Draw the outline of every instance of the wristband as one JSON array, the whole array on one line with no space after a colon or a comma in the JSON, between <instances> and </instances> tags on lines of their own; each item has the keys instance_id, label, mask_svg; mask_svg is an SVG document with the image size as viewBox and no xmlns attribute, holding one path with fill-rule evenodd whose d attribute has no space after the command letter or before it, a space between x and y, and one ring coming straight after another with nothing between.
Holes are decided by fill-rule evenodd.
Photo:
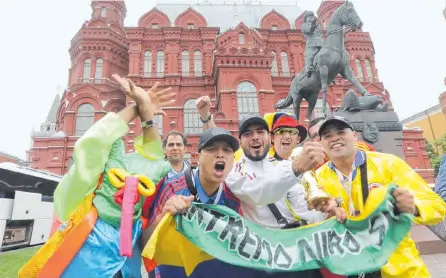
<instances>
[{"instance_id":1,"label":"wristband","mask_svg":"<svg viewBox=\"0 0 446 278\"><path fill-rule=\"evenodd\" d=\"M142 121L141 123L141 127L144 128L149 128L154 126L155 122L152 120L148 120L146 121Z\"/></svg>"},{"instance_id":2,"label":"wristband","mask_svg":"<svg viewBox=\"0 0 446 278\"><path fill-rule=\"evenodd\" d=\"M202 119L201 116L199 117L202 123L204 124L208 122L212 119L212 114L210 114L208 118L205 120Z\"/></svg>"}]
</instances>

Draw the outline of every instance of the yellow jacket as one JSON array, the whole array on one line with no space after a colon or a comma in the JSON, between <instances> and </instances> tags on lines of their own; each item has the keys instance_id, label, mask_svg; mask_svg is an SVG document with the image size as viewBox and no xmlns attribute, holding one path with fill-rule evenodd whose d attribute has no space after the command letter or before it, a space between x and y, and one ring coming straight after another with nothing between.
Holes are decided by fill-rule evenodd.
<instances>
[{"instance_id":1,"label":"yellow jacket","mask_svg":"<svg viewBox=\"0 0 446 278\"><path fill-rule=\"evenodd\" d=\"M367 170L369 187L374 186L385 186L391 183L396 184L400 187L410 190L415 195L415 202L420 216L414 218L415 223L430 225L436 224L444 219L446 212L446 204L409 165L399 158L393 155L389 154L374 152L366 152L367 158ZM396 277L401 278L417 277L418 278L431 277L426 266L421 259L415 243L411 238L409 233L389 260L387 264L382 268L382 278ZM363 202L360 174L355 174L352 183L352 200L350 200L348 194L341 183L331 163L327 162L316 171L318 182L324 189L329 194L341 202L341 206L348 212L349 204L352 201L356 210L362 211L364 207ZM358 151L355 163L357 167L365 161L362 152Z\"/></svg>"}]
</instances>

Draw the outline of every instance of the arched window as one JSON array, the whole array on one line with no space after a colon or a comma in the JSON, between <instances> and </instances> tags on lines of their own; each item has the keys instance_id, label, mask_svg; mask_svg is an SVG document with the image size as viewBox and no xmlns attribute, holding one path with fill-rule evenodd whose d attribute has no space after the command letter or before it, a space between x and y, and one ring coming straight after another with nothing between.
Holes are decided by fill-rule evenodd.
<instances>
[{"instance_id":1,"label":"arched window","mask_svg":"<svg viewBox=\"0 0 446 278\"><path fill-rule=\"evenodd\" d=\"M157 77L163 77L164 75L164 52L162 51L158 51L157 54Z\"/></svg>"},{"instance_id":2,"label":"arched window","mask_svg":"<svg viewBox=\"0 0 446 278\"><path fill-rule=\"evenodd\" d=\"M84 60L83 77L83 83L88 83L90 79L91 69L91 61L90 59L86 59L87 60Z\"/></svg>"},{"instance_id":3,"label":"arched window","mask_svg":"<svg viewBox=\"0 0 446 278\"><path fill-rule=\"evenodd\" d=\"M182 76L189 76L189 52L187 50L183 50L185 51L182 51Z\"/></svg>"},{"instance_id":4,"label":"arched window","mask_svg":"<svg viewBox=\"0 0 446 278\"><path fill-rule=\"evenodd\" d=\"M197 50L197 51L194 52L194 70L195 76L202 76L202 65L201 52Z\"/></svg>"},{"instance_id":5,"label":"arched window","mask_svg":"<svg viewBox=\"0 0 446 278\"><path fill-rule=\"evenodd\" d=\"M144 54L144 76L149 77L151 77L152 67L152 52L150 51L146 51Z\"/></svg>"},{"instance_id":6,"label":"arched window","mask_svg":"<svg viewBox=\"0 0 446 278\"><path fill-rule=\"evenodd\" d=\"M278 71L277 60L276 53L274 52L272 52L273 59L271 73L272 71L272 76L278 76L279 72Z\"/></svg>"},{"instance_id":7,"label":"arched window","mask_svg":"<svg viewBox=\"0 0 446 278\"><path fill-rule=\"evenodd\" d=\"M76 123L75 136L82 136L94 123L94 117L95 113L93 105L92 105L88 103L83 103L85 104L80 105L77 111L76 119Z\"/></svg>"},{"instance_id":8,"label":"arched window","mask_svg":"<svg viewBox=\"0 0 446 278\"><path fill-rule=\"evenodd\" d=\"M155 115L155 121L157 125L158 129L158 131L159 135L163 135L163 115Z\"/></svg>"},{"instance_id":9,"label":"arched window","mask_svg":"<svg viewBox=\"0 0 446 278\"><path fill-rule=\"evenodd\" d=\"M324 117L323 108L322 110L323 104L323 103L322 99L317 99L317 101L315 107L313 111L313 118L322 117ZM327 102L326 105L328 112L332 111L328 103Z\"/></svg>"},{"instance_id":10,"label":"arched window","mask_svg":"<svg viewBox=\"0 0 446 278\"><path fill-rule=\"evenodd\" d=\"M370 59L365 59L365 65L368 79L370 80L368 81L373 81L373 75L370 61L368 60Z\"/></svg>"},{"instance_id":11,"label":"arched window","mask_svg":"<svg viewBox=\"0 0 446 278\"><path fill-rule=\"evenodd\" d=\"M237 99L239 120L248 115L259 115L258 102L257 91L255 85L248 81L240 82L237 88Z\"/></svg>"},{"instance_id":12,"label":"arched window","mask_svg":"<svg viewBox=\"0 0 446 278\"><path fill-rule=\"evenodd\" d=\"M290 76L290 72L289 68L288 57L286 52L281 52L282 71L283 76Z\"/></svg>"},{"instance_id":13,"label":"arched window","mask_svg":"<svg viewBox=\"0 0 446 278\"><path fill-rule=\"evenodd\" d=\"M104 7L102 7L101 10L101 17L106 17L106 15L107 9Z\"/></svg>"},{"instance_id":14,"label":"arched window","mask_svg":"<svg viewBox=\"0 0 446 278\"><path fill-rule=\"evenodd\" d=\"M103 63L103 59L102 58L98 58L96 61L95 78L95 83L100 83L100 81L102 78Z\"/></svg>"},{"instance_id":15,"label":"arched window","mask_svg":"<svg viewBox=\"0 0 446 278\"><path fill-rule=\"evenodd\" d=\"M196 109L196 99L190 99L185 102L184 107L184 133L187 134L200 134L202 131L202 127L201 123L199 119L199 115Z\"/></svg>"},{"instance_id":16,"label":"arched window","mask_svg":"<svg viewBox=\"0 0 446 278\"><path fill-rule=\"evenodd\" d=\"M363 77L363 73L361 63L362 62L358 59L355 60L355 61L357 73L357 77L362 79Z\"/></svg>"},{"instance_id":17,"label":"arched window","mask_svg":"<svg viewBox=\"0 0 446 278\"><path fill-rule=\"evenodd\" d=\"M243 33L239 33L238 38L239 36L239 44L245 44L245 35Z\"/></svg>"},{"instance_id":18,"label":"arched window","mask_svg":"<svg viewBox=\"0 0 446 278\"><path fill-rule=\"evenodd\" d=\"M284 112L292 114L294 114L294 106L292 103L289 107L282 109L277 109L277 112ZM278 101L283 101L286 99L284 98L283 98Z\"/></svg>"}]
</instances>

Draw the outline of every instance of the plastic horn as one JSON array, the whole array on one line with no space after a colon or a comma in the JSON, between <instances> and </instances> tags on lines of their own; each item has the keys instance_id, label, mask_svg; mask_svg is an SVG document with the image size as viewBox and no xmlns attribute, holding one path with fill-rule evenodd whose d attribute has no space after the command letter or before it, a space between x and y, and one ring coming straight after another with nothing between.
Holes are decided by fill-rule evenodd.
<instances>
[{"instance_id":1,"label":"plastic horn","mask_svg":"<svg viewBox=\"0 0 446 278\"><path fill-rule=\"evenodd\" d=\"M319 202L323 200L327 200L330 199L329 195L321 189L316 180L314 171L308 171L303 174L303 176L301 182L306 191L307 197L307 203L313 205L313 208Z\"/></svg>"},{"instance_id":2,"label":"plastic horn","mask_svg":"<svg viewBox=\"0 0 446 278\"><path fill-rule=\"evenodd\" d=\"M133 217L134 207L136 198L138 183L139 185L139 178L132 176L127 176L125 179L124 195L122 203L122 211L120 227L120 256L132 257L132 239Z\"/></svg>"}]
</instances>

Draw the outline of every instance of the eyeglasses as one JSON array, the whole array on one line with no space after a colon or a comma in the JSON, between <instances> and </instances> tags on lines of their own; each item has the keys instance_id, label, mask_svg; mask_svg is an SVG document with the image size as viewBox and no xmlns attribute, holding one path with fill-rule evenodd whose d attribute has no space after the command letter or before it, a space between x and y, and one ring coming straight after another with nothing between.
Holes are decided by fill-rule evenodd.
<instances>
[{"instance_id":1,"label":"eyeglasses","mask_svg":"<svg viewBox=\"0 0 446 278\"><path fill-rule=\"evenodd\" d=\"M298 129L292 128L283 128L276 130L274 133L274 134L279 135L283 135L287 133L289 133L291 135L297 135L299 133Z\"/></svg>"}]
</instances>

